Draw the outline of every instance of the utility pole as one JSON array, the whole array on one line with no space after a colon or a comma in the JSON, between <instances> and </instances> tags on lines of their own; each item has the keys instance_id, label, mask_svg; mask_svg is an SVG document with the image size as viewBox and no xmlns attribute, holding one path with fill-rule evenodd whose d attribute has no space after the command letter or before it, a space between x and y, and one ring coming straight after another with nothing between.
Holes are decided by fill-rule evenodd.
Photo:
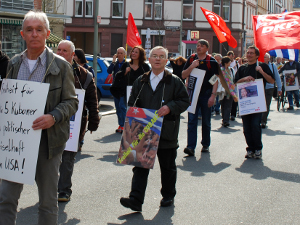
<instances>
[{"instance_id":1,"label":"utility pole","mask_svg":"<svg viewBox=\"0 0 300 225\"><path fill-rule=\"evenodd\" d=\"M180 30L180 35L179 48L179 52L182 57L182 29L183 15L183 0L181 0L181 15Z\"/></svg>"},{"instance_id":2,"label":"utility pole","mask_svg":"<svg viewBox=\"0 0 300 225\"><path fill-rule=\"evenodd\" d=\"M97 20L99 4L99 0L95 0L94 17L94 40L93 57L93 68L95 72L95 81L97 87L97 61L98 45L98 24Z\"/></svg>"}]
</instances>

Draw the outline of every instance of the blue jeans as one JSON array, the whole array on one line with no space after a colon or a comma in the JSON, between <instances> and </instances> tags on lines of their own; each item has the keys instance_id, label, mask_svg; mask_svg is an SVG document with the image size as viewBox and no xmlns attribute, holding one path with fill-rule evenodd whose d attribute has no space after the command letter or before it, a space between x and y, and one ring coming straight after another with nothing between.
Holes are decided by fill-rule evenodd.
<instances>
[{"instance_id":1,"label":"blue jeans","mask_svg":"<svg viewBox=\"0 0 300 225\"><path fill-rule=\"evenodd\" d=\"M243 130L246 141L246 142L248 146L246 149L248 151L262 150L263 145L262 144L262 129L260 125L262 116L262 113L255 113L253 114L252 114L241 116L243 123Z\"/></svg>"},{"instance_id":2,"label":"blue jeans","mask_svg":"<svg viewBox=\"0 0 300 225\"><path fill-rule=\"evenodd\" d=\"M210 141L211 121L211 108L208 107L208 99L210 98L212 90L207 90L203 96L199 96L196 108L195 114L189 113L188 114L188 129L187 133L188 137L187 136L188 142L187 147L194 150L196 148L197 140L198 115L199 108L200 108L202 117L202 139L201 144L204 146L209 147L210 145Z\"/></svg>"},{"instance_id":3,"label":"blue jeans","mask_svg":"<svg viewBox=\"0 0 300 225\"><path fill-rule=\"evenodd\" d=\"M220 107L221 105L219 101L219 97L217 94L216 98L216 102L214 106L212 108L211 106L212 112L216 111L214 112L220 112Z\"/></svg>"},{"instance_id":4,"label":"blue jeans","mask_svg":"<svg viewBox=\"0 0 300 225\"><path fill-rule=\"evenodd\" d=\"M293 107L293 94L294 96L294 97L297 103L299 103L299 90L296 90L292 91L287 91L287 95L290 108L291 107Z\"/></svg>"},{"instance_id":5,"label":"blue jeans","mask_svg":"<svg viewBox=\"0 0 300 225\"><path fill-rule=\"evenodd\" d=\"M118 122L119 126L124 127L125 120L126 114L126 104L125 102L126 96L122 96L124 97L116 98L114 96L114 100L116 109L116 113L118 118Z\"/></svg>"}]
</instances>

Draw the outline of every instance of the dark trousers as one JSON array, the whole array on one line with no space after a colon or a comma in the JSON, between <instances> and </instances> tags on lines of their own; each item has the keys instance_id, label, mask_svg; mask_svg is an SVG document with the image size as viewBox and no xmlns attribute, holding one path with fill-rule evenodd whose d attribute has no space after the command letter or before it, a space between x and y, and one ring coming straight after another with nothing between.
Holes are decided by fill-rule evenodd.
<instances>
[{"instance_id":1,"label":"dark trousers","mask_svg":"<svg viewBox=\"0 0 300 225\"><path fill-rule=\"evenodd\" d=\"M263 112L262 116L262 120L261 122L265 124L267 124L267 118L269 114L270 107L271 101L273 96L274 88L269 88L271 89L265 89L265 95L267 110L266 112Z\"/></svg>"},{"instance_id":2,"label":"dark trousers","mask_svg":"<svg viewBox=\"0 0 300 225\"><path fill-rule=\"evenodd\" d=\"M64 150L62 157L62 163L61 163L59 171L60 173L58 185L58 192L61 193L65 193L69 195L73 194L72 193L71 187L72 187L71 177L72 177L74 167L75 159L77 152L65 151Z\"/></svg>"},{"instance_id":3,"label":"dark trousers","mask_svg":"<svg viewBox=\"0 0 300 225\"><path fill-rule=\"evenodd\" d=\"M260 125L261 120L262 116L262 113L254 113L252 114L241 116L242 117L243 125L243 130L246 141L246 142L248 146L245 150L250 151L261 150L263 146L262 143L262 129Z\"/></svg>"},{"instance_id":4,"label":"dark trousers","mask_svg":"<svg viewBox=\"0 0 300 225\"><path fill-rule=\"evenodd\" d=\"M231 117L234 117L235 119L237 112L238 102L233 101L232 104L231 113Z\"/></svg>"},{"instance_id":5,"label":"dark trousers","mask_svg":"<svg viewBox=\"0 0 300 225\"><path fill-rule=\"evenodd\" d=\"M175 161L177 154L177 149L162 149L158 148L157 155L159 161L161 173L161 182L162 186L161 191L161 195L165 198L169 198L167 197L173 198L176 194L176 187L175 189L177 174L177 170ZM130 196L137 200L142 204L144 203L145 192L146 190L148 177L149 173L149 169L142 168L138 167L134 167L133 170L132 186L131 189Z\"/></svg>"},{"instance_id":6,"label":"dark trousers","mask_svg":"<svg viewBox=\"0 0 300 225\"><path fill-rule=\"evenodd\" d=\"M226 96L224 96L224 98L221 102L221 108L223 123L229 123L231 109L232 109L233 98L230 96L228 100Z\"/></svg>"}]
</instances>

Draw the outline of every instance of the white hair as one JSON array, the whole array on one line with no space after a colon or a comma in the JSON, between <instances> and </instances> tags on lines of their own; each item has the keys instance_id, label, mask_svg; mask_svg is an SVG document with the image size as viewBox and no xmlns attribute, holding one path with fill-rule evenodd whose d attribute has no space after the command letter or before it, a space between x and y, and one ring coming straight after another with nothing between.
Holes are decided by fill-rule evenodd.
<instances>
[{"instance_id":1,"label":"white hair","mask_svg":"<svg viewBox=\"0 0 300 225\"><path fill-rule=\"evenodd\" d=\"M59 47L59 45L64 43L69 45L73 53L74 51L75 53L75 46L73 42L68 40L61 40L58 45Z\"/></svg>"},{"instance_id":2,"label":"white hair","mask_svg":"<svg viewBox=\"0 0 300 225\"><path fill-rule=\"evenodd\" d=\"M166 58L167 60L168 56L168 50L165 48L161 46L157 46L153 48L152 48L149 55L151 57L152 56L152 52L155 50L163 50L165 52Z\"/></svg>"},{"instance_id":3,"label":"white hair","mask_svg":"<svg viewBox=\"0 0 300 225\"><path fill-rule=\"evenodd\" d=\"M124 51L124 55L126 55L126 50L122 47L120 47L116 50L118 51L119 50L123 50Z\"/></svg>"},{"instance_id":4,"label":"white hair","mask_svg":"<svg viewBox=\"0 0 300 225\"><path fill-rule=\"evenodd\" d=\"M50 30L49 21L46 14L44 12L38 11L31 11L33 10L30 11L26 14L25 14L22 24L22 31L24 28L24 22L28 19L37 19L43 22L44 23L47 30Z\"/></svg>"},{"instance_id":5,"label":"white hair","mask_svg":"<svg viewBox=\"0 0 300 225\"><path fill-rule=\"evenodd\" d=\"M268 56L266 57L270 58L270 54L268 53L266 53L265 56Z\"/></svg>"}]
</instances>

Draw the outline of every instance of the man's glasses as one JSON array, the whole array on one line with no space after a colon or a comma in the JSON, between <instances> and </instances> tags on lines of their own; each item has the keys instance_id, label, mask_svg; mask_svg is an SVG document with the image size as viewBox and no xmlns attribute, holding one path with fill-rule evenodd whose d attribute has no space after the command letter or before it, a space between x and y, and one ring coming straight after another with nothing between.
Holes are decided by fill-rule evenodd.
<instances>
[{"instance_id":1,"label":"man's glasses","mask_svg":"<svg viewBox=\"0 0 300 225\"><path fill-rule=\"evenodd\" d=\"M158 55L160 56L156 55L152 55L151 57L155 59L165 59L165 56L163 55Z\"/></svg>"}]
</instances>

